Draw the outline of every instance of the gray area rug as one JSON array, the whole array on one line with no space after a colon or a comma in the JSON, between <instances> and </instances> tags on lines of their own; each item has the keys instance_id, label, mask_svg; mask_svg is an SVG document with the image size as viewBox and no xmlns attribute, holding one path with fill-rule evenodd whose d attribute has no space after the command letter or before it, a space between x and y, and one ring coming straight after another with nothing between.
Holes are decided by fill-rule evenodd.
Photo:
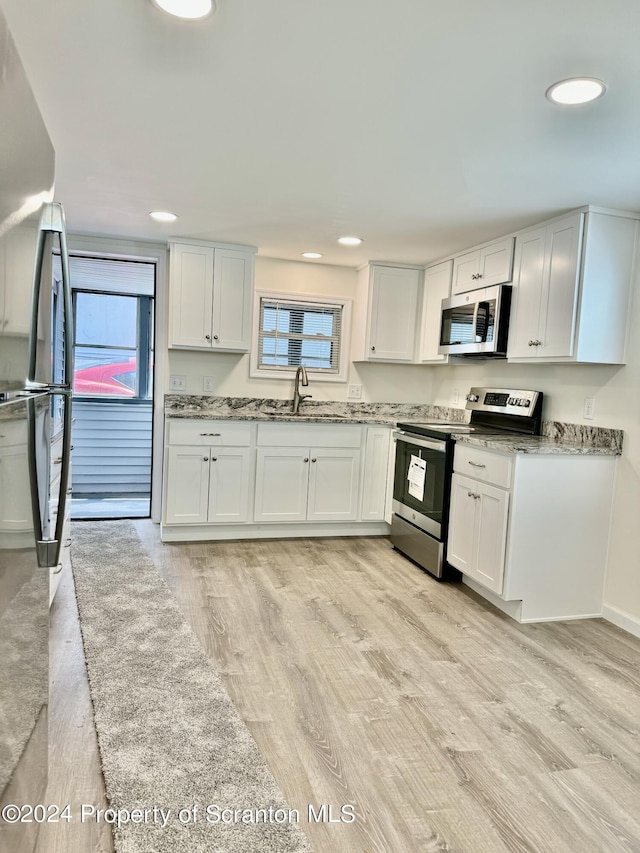
<instances>
[{"instance_id":1,"label":"gray area rug","mask_svg":"<svg viewBox=\"0 0 640 853\"><path fill-rule=\"evenodd\" d=\"M111 806L133 819L113 828L117 853L242 853L310 851L310 847L249 732L163 580L159 576L130 521L77 523L73 525L72 561L83 640L107 794Z\"/></svg>"}]
</instances>

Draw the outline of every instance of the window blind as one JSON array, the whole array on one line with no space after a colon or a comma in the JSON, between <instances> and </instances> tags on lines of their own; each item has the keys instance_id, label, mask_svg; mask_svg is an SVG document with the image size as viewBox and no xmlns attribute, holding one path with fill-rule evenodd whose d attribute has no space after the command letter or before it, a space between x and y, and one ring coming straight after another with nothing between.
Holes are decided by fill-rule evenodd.
<instances>
[{"instance_id":1,"label":"window blind","mask_svg":"<svg viewBox=\"0 0 640 853\"><path fill-rule=\"evenodd\" d=\"M259 333L258 342L259 354L258 367L271 370L278 369L289 370L293 367L304 366L314 371L338 373L340 368L342 317L342 306L338 304L289 300L262 297L260 301Z\"/></svg>"}]
</instances>

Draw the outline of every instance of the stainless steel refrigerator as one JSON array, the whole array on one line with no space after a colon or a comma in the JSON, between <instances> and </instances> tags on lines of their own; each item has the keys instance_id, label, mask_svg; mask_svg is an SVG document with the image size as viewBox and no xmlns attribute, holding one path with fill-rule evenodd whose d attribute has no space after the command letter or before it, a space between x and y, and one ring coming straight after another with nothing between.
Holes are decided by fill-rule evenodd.
<instances>
[{"instance_id":1,"label":"stainless steel refrigerator","mask_svg":"<svg viewBox=\"0 0 640 853\"><path fill-rule=\"evenodd\" d=\"M21 814L11 807L46 803L49 603L50 571L58 565L69 473L71 424L70 386L72 365L71 297L62 207L53 202L54 176L53 147L5 21L0 10L0 667L0 809L0 853L33 851L39 827L39 815ZM62 433L62 465L52 489L50 443ZM51 259L53 250L61 252L62 281L54 285Z\"/></svg>"}]
</instances>

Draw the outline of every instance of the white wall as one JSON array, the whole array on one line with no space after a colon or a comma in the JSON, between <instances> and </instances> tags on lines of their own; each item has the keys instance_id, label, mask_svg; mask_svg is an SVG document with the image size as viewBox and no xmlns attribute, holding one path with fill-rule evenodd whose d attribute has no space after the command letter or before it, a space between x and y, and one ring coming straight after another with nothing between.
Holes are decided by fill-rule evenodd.
<instances>
[{"instance_id":1,"label":"white wall","mask_svg":"<svg viewBox=\"0 0 640 853\"><path fill-rule=\"evenodd\" d=\"M631 626L640 629L640 445L640 334L635 334L630 342L626 366L576 365L521 365L487 361L458 365L432 366L356 364L350 366L349 383L363 384L363 401L432 403L453 406L454 390L459 390L461 401L472 385L534 389L545 392L544 418L621 429L625 431L623 455L619 461L615 495L612 538L605 596L610 615L622 614L619 621L625 623L625 613ZM291 398L292 380L250 379L248 356L170 351L169 358L171 372L187 375L187 393L202 394L202 376L213 376L215 395ZM350 268L294 262L258 257L256 261L256 288L324 295L355 296L356 271ZM316 400L347 400L347 383L312 382L310 390ZM640 328L640 278L638 274L635 289L636 296L631 315L631 328ZM595 418L588 422L581 417L586 396L595 398Z\"/></svg>"}]
</instances>

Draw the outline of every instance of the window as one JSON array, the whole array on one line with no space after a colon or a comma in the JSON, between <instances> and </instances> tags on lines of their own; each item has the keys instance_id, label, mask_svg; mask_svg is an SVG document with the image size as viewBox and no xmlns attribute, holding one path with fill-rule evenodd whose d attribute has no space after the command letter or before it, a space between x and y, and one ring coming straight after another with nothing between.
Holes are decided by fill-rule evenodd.
<instances>
[{"instance_id":1,"label":"window","mask_svg":"<svg viewBox=\"0 0 640 853\"><path fill-rule=\"evenodd\" d=\"M344 332L348 322L349 301L330 297L311 297L263 292L256 294L257 336L254 342L252 364L252 375L290 378L298 366L305 366L310 373L322 374L325 379L344 380L345 367L343 354L346 349Z\"/></svg>"}]
</instances>

